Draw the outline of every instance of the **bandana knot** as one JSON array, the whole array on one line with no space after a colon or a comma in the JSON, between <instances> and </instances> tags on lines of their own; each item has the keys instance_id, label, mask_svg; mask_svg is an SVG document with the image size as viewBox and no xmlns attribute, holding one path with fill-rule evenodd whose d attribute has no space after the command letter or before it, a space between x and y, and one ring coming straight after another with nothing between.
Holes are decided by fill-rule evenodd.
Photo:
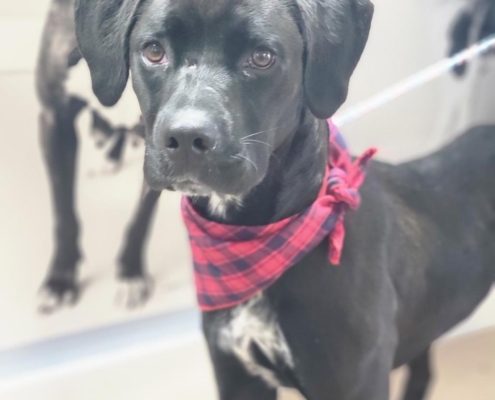
<instances>
[{"instance_id":1,"label":"bandana knot","mask_svg":"<svg viewBox=\"0 0 495 400\"><path fill-rule=\"evenodd\" d=\"M360 198L357 188L352 187L351 183L349 181L349 177L347 172L342 169L338 168L333 168L330 172L328 180L328 201L346 203L350 207L354 209L359 208Z\"/></svg>"},{"instance_id":2,"label":"bandana knot","mask_svg":"<svg viewBox=\"0 0 495 400\"><path fill-rule=\"evenodd\" d=\"M373 157L376 152L374 148L368 150L360 157L353 162L347 152L342 153L341 149L331 147L330 152L331 160L327 169L327 192L318 199L327 207L335 206L337 217L333 230L329 236L329 261L334 265L339 265L340 263L345 236L344 216L346 208L357 209L361 202L361 197L358 190L364 181L365 177L364 169L368 161ZM336 135L340 135L337 131Z\"/></svg>"},{"instance_id":3,"label":"bandana knot","mask_svg":"<svg viewBox=\"0 0 495 400\"><path fill-rule=\"evenodd\" d=\"M358 190L364 181L366 164L375 153L377 149L370 149L354 161L347 151L345 144L336 127L329 120L330 140L328 162L320 192L311 206L297 214L276 222L260 226L239 226L223 224L207 220L198 214L186 196L182 200L182 214L188 233L193 257L195 282L198 302L202 311L212 311L232 307L248 300L261 291L268 288L284 273L328 237L329 245L328 254L330 264L339 265L345 238L344 214L346 210L358 208L361 200Z\"/></svg>"}]
</instances>

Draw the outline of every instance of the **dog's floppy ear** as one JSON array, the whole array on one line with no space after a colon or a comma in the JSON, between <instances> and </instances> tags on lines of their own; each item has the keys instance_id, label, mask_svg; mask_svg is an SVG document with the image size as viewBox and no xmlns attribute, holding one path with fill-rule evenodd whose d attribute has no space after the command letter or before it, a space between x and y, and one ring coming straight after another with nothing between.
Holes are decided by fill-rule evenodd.
<instances>
[{"instance_id":1,"label":"dog's floppy ear","mask_svg":"<svg viewBox=\"0 0 495 400\"><path fill-rule=\"evenodd\" d=\"M305 73L304 78L305 93L307 104L314 115L319 118L328 118L334 114L347 97L348 87L350 78L361 56L368 38L374 8L372 3L368 0L295 0L299 10L301 28L306 46Z\"/></svg>"},{"instance_id":2,"label":"dog's floppy ear","mask_svg":"<svg viewBox=\"0 0 495 400\"><path fill-rule=\"evenodd\" d=\"M128 48L128 36L132 27L134 16L141 0L76 0L75 16L76 28L76 33L81 53L87 62L91 73L93 91L102 104L109 106L114 105L120 98L128 80L129 71Z\"/></svg>"}]
</instances>

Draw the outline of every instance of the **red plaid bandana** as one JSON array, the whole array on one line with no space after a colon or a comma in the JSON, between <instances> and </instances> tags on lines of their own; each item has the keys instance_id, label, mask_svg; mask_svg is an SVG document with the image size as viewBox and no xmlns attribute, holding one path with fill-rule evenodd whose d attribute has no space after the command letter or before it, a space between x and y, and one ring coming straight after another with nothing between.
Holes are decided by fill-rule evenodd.
<instances>
[{"instance_id":1,"label":"red plaid bandana","mask_svg":"<svg viewBox=\"0 0 495 400\"><path fill-rule=\"evenodd\" d=\"M329 262L334 265L339 265L345 236L344 215L347 208L356 209L360 203L360 196L358 190L365 178L364 167L377 150L370 149L357 159L353 161L336 127L329 120L330 134L330 141L328 163L324 180L318 196L311 206L302 212L271 224L260 226L237 226L218 223L204 219L194 209L186 196L182 200L182 214L189 236L193 257L197 298L201 311L213 311L234 306L246 301L259 292L269 287L286 271L322 242L327 236L329 241Z\"/></svg>"}]
</instances>

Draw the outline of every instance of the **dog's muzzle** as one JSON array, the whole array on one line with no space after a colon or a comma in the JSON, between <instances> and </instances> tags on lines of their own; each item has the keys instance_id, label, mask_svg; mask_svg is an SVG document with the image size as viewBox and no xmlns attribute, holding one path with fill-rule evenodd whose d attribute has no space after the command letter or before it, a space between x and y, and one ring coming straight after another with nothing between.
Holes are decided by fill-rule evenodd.
<instances>
[{"instance_id":1,"label":"dog's muzzle","mask_svg":"<svg viewBox=\"0 0 495 400\"><path fill-rule=\"evenodd\" d=\"M169 118L163 117L158 119L151 135L148 139L145 160L145 175L151 187L157 190L169 188L193 195L208 195L214 192L229 194L237 193L241 189L243 178L247 169L245 160L242 156L242 145L228 134L228 124L219 117L198 109L186 109L175 113Z\"/></svg>"}]
</instances>

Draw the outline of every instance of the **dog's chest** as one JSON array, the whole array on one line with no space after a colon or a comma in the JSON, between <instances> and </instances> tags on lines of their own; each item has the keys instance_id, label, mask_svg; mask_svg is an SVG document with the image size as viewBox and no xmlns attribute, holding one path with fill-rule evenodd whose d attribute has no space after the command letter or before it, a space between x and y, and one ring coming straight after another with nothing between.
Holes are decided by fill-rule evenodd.
<instances>
[{"instance_id":1,"label":"dog's chest","mask_svg":"<svg viewBox=\"0 0 495 400\"><path fill-rule=\"evenodd\" d=\"M292 369L294 364L289 347L275 315L263 297L259 295L245 304L237 307L231 312L231 318L218 330L218 345L223 351L231 353L239 360L250 374L261 377L268 384L275 387L282 385L275 369L279 367Z\"/></svg>"}]
</instances>

